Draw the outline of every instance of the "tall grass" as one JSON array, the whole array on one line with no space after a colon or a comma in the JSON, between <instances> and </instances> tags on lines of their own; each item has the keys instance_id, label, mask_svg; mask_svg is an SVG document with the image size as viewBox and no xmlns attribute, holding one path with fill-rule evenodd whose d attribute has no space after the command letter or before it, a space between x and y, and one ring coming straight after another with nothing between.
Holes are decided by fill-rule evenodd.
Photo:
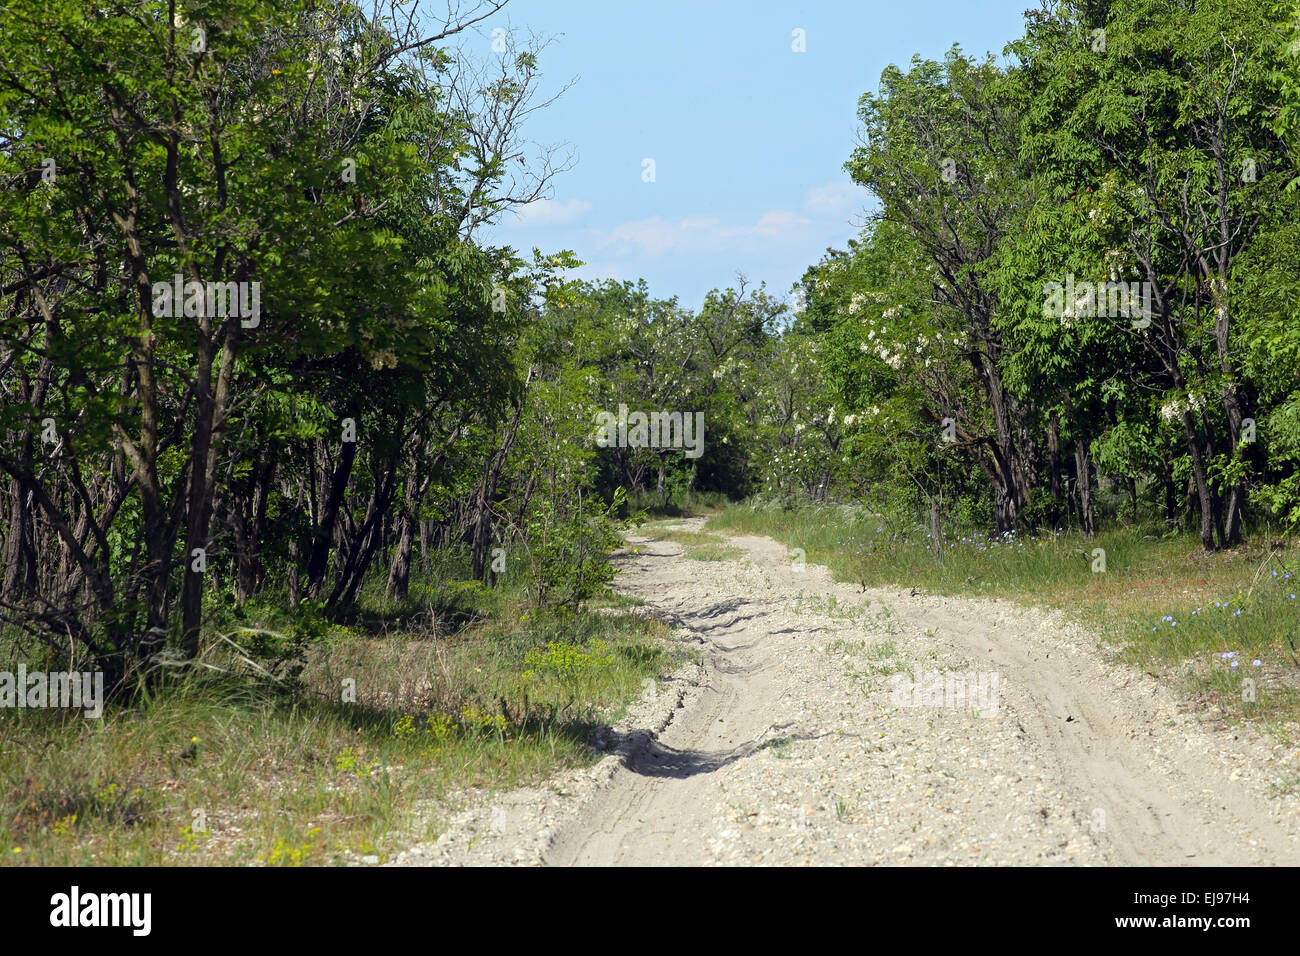
<instances>
[{"instance_id":1,"label":"tall grass","mask_svg":"<svg viewBox=\"0 0 1300 956\"><path fill-rule=\"evenodd\" d=\"M0 860L9 865L330 864L371 855L384 858L408 841L435 837L437 821L421 833L409 831L415 801L448 800L467 786L505 787L541 778L558 768L597 759L587 745L592 731L637 696L645 680L664 670L663 625L634 612L630 601L613 595L576 614L535 614L517 589L492 590L425 579L400 606L371 588L351 624L331 626L311 644L297 685L268 679L212 634L205 667L148 700L109 706L99 721L57 710L0 710ZM239 619L254 627L285 628L290 611L244 606Z\"/></svg>"}]
</instances>

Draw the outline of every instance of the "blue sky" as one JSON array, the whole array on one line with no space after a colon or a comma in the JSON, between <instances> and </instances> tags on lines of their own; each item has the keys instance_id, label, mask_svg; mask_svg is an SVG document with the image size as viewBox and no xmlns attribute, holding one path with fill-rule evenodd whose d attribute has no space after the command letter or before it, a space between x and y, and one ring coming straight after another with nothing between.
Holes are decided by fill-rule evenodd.
<instances>
[{"instance_id":1,"label":"blue sky","mask_svg":"<svg viewBox=\"0 0 1300 956\"><path fill-rule=\"evenodd\" d=\"M548 109L532 114L525 137L545 145L568 143L576 154L576 166L555 180L551 200L529 207L521 217L507 216L482 237L523 251L571 249L587 264L576 273L583 278L647 279L652 296L679 296L682 306L697 308L710 288L734 286L737 270L781 296L829 246L842 248L857 232L870 197L841 170L855 143L857 98L866 90L876 90L882 69L892 62L904 67L914 53L937 59L956 41L968 53L1000 55L1005 43L1020 35L1026 0L907 0L805 3L722 0L631 2L624 0L514 0L467 41L490 47L490 32L497 27L555 37L541 58L544 95L576 77L576 84ZM803 29L807 52L792 51L794 29ZM643 159L655 162L655 182L642 181Z\"/></svg>"}]
</instances>

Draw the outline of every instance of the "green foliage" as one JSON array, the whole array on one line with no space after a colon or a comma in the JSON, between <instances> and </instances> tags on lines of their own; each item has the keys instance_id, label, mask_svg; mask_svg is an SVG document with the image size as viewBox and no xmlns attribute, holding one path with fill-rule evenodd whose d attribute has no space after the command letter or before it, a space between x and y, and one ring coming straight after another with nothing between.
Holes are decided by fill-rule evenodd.
<instances>
[{"instance_id":1,"label":"green foliage","mask_svg":"<svg viewBox=\"0 0 1300 956\"><path fill-rule=\"evenodd\" d=\"M612 517L626 502L626 493L620 487L609 504L589 497L566 515L542 511L533 518L529 526L529 573L533 597L539 607L576 610L581 603L601 593L617 573L608 560L609 553L622 543L621 528L640 524L645 515L635 514L621 521Z\"/></svg>"}]
</instances>

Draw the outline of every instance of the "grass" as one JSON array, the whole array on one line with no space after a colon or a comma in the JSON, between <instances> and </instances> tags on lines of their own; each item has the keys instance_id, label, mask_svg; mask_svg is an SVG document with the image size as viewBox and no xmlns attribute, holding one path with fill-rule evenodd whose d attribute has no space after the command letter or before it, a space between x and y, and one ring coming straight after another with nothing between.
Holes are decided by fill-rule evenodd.
<instances>
[{"instance_id":1,"label":"grass","mask_svg":"<svg viewBox=\"0 0 1300 956\"><path fill-rule=\"evenodd\" d=\"M724 494L716 492L677 492L662 500L656 492L648 490L634 490L629 496L627 507L629 513L643 511L652 519L690 517L720 513L730 503Z\"/></svg>"},{"instance_id":2,"label":"grass","mask_svg":"<svg viewBox=\"0 0 1300 956\"><path fill-rule=\"evenodd\" d=\"M646 679L661 674L667 659L659 640L668 630L614 595L575 615L530 615L519 593L466 590L455 600L461 610L453 627L446 610L418 596L401 608L371 604L349 626L334 626L311 646L300 687L291 691L240 672L238 659L219 641L207 652L215 677L194 679L131 707L109 706L98 721L61 710L6 710L0 718L0 858L8 865L325 865L373 855L383 860L408 842L435 838L439 822L434 818L423 832L409 832L414 805L433 798L450 813L455 795L466 787L511 787L543 778L558 768L600 759L586 746L592 732L638 696Z\"/></svg>"},{"instance_id":3,"label":"grass","mask_svg":"<svg viewBox=\"0 0 1300 956\"><path fill-rule=\"evenodd\" d=\"M991 596L1061 609L1117 645L1126 661L1181 682L1185 691L1225 720L1262 719L1268 722L1300 720L1300 660L1296 651L1300 629L1300 562L1294 547L1280 547L1263 531L1251 534L1239 548L1207 557L1194 535L1170 535L1155 527L1115 527L1087 539L1076 533L989 536L977 532L947 536L941 558L933 552L926 529L892 527L878 516L828 505L783 509L739 504L709 519L706 528L718 531L766 535L805 552L807 561L828 566L837 579L867 586L917 587L933 593Z\"/></svg>"},{"instance_id":4,"label":"grass","mask_svg":"<svg viewBox=\"0 0 1300 956\"><path fill-rule=\"evenodd\" d=\"M849 663L861 666L857 671L850 666L848 673L853 680L860 680L900 673L907 670L906 664L899 659L897 648L893 641L885 641L869 644L865 641L849 641L837 638L826 647L826 652L830 655L846 659Z\"/></svg>"},{"instance_id":5,"label":"grass","mask_svg":"<svg viewBox=\"0 0 1300 956\"><path fill-rule=\"evenodd\" d=\"M671 541L686 546L682 556L690 560L711 561L719 561L736 559L744 553L743 549L727 544L723 537L710 533L669 528L648 526L642 530L642 534L651 540L662 541Z\"/></svg>"},{"instance_id":6,"label":"grass","mask_svg":"<svg viewBox=\"0 0 1300 956\"><path fill-rule=\"evenodd\" d=\"M792 756L791 749L793 738L786 736L772 738L763 742L756 749L759 751L766 750L770 750L773 756L778 759L788 759Z\"/></svg>"}]
</instances>

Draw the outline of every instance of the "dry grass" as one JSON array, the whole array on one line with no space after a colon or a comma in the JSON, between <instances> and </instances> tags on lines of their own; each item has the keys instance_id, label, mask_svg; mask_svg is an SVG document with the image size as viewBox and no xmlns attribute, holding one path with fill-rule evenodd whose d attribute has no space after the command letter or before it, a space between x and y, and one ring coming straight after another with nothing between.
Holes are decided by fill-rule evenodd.
<instances>
[{"instance_id":1,"label":"dry grass","mask_svg":"<svg viewBox=\"0 0 1300 956\"><path fill-rule=\"evenodd\" d=\"M464 786L508 787L540 779L559 767L597 759L586 745L592 731L639 694L644 678L662 673L664 625L628 611L625 601L576 615L530 618L522 603L496 596L474 624L452 635L387 628L336 628L312 648L300 688L290 691L236 672L217 679L195 680L132 708L109 707L99 721L52 710L12 710L0 715L0 851L6 864L63 865L342 864L370 854L384 859L408 840L436 838L436 832L406 832L416 800L448 799Z\"/></svg>"}]
</instances>

